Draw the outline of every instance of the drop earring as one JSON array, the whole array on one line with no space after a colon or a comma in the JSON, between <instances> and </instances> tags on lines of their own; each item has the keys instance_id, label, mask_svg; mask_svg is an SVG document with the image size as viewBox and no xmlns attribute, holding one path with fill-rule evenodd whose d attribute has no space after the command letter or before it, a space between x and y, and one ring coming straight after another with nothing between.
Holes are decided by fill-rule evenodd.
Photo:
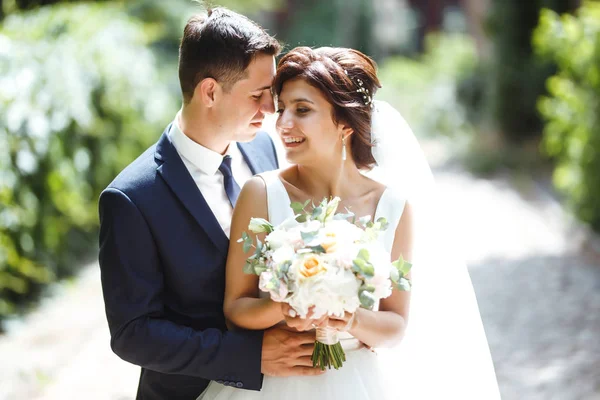
<instances>
[{"instance_id":1,"label":"drop earring","mask_svg":"<svg viewBox=\"0 0 600 400\"><path fill-rule=\"evenodd\" d=\"M342 160L345 161L347 157L346 150L345 136L344 138L342 135L342 142L343 146L342 151Z\"/></svg>"}]
</instances>

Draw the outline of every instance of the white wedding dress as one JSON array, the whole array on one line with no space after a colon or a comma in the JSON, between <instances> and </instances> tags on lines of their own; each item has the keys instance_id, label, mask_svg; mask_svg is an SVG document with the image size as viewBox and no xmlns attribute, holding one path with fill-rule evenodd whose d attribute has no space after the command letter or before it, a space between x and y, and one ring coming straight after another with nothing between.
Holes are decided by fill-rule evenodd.
<instances>
[{"instance_id":1,"label":"white wedding dress","mask_svg":"<svg viewBox=\"0 0 600 400\"><path fill-rule=\"evenodd\" d=\"M382 369L379 354L367 348L349 334L345 333L339 335L347 360L339 370L332 369L319 376L279 377L265 376L261 392L234 388L213 382L198 399L207 400L295 400L341 399L348 400L375 400L394 399L389 394L397 390L396 382L384 379L385 375ZM291 201L285 188L279 177L279 171L271 171L260 175L266 183L269 221L276 226L294 215L290 205ZM383 217L388 221L390 228L381 234L379 239L390 253L393 244L395 229L403 212L405 201L400 195L386 187L378 203L374 220ZM261 291L261 295L269 296Z\"/></svg>"},{"instance_id":2,"label":"white wedding dress","mask_svg":"<svg viewBox=\"0 0 600 400\"><path fill-rule=\"evenodd\" d=\"M476 299L467 268L459 251L461 238L456 236L450 217L443 210L446 199L437 193L432 172L414 134L402 116L387 103L375 100L372 124L373 155L377 162L377 167L365 174L388 187L380 199L376 217L385 216L392 226L396 226L408 198L415 215L416 242L413 253L412 286L409 322L405 337L400 345L392 349L377 349L377 355L364 348L359 348L356 339L346 337L342 343L347 349L347 362L339 371L331 370L319 377L265 378L261 392L246 391L212 383L200 398L205 400L246 399L296 399L309 400L328 399L369 399L428 400L432 399L499 400L500 395L492 360ZM289 198L276 172L261 175L268 181L269 216L276 223L290 216ZM393 241L393 228L380 238L389 250Z\"/></svg>"}]
</instances>

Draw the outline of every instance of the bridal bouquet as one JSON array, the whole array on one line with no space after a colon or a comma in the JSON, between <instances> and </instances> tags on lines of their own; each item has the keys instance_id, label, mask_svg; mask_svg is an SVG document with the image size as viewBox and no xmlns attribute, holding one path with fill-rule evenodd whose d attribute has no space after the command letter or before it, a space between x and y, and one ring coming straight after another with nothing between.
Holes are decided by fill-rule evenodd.
<instances>
[{"instance_id":1,"label":"bridal bouquet","mask_svg":"<svg viewBox=\"0 0 600 400\"><path fill-rule=\"evenodd\" d=\"M295 203L291 204L296 216L275 227L266 219L252 218L248 229L255 234L265 233L264 243L257 238L255 243L245 231L238 242L243 242L244 251L248 252L254 248L254 252L246 261L243 272L259 275L259 289L269 293L272 300L289 304L299 317L306 318L309 310L313 311L312 318L317 319L325 315L343 317L345 312L353 313L360 307L371 309L380 299L391 295L393 287L403 290L410 290L410 283L406 276L412 265L401 258L394 262L390 262L390 255L377 240L378 234L387 228L387 223L383 217L373 223L368 216L357 221L353 214L336 214L340 199L336 197L329 201L324 200L310 212L305 211L307 204ZM313 366L323 369L333 367L338 370L345 360L345 355L337 337L337 332L331 328L317 328L317 339L312 357Z\"/></svg>"}]
</instances>

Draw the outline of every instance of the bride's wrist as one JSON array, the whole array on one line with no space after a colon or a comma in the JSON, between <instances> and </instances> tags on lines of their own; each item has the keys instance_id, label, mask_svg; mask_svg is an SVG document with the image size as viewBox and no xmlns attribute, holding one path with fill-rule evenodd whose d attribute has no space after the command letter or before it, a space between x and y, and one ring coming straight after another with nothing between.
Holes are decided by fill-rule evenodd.
<instances>
[{"instance_id":1,"label":"bride's wrist","mask_svg":"<svg viewBox=\"0 0 600 400\"><path fill-rule=\"evenodd\" d=\"M359 330L360 328L360 315L362 312L361 308L358 308L353 315L350 325L349 329L347 331L353 336L355 336L355 332Z\"/></svg>"}]
</instances>

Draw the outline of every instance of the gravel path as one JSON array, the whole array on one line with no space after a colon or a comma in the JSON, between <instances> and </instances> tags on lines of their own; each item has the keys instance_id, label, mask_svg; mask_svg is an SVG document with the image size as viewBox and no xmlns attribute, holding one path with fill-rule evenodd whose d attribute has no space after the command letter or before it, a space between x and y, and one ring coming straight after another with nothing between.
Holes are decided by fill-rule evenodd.
<instances>
[{"instance_id":1,"label":"gravel path","mask_svg":"<svg viewBox=\"0 0 600 400\"><path fill-rule=\"evenodd\" d=\"M440 194L445 198L446 213L455 221L456 233L464 238L462 242L490 346L503 400L600 400L600 261L599 252L583 250L581 230L575 229L556 202L538 186L517 184L501 177L488 180L474 178L459 169L444 168L435 172ZM12 325L8 334L0 338L0 399L95 399L128 400L134 398L139 369L123 362L110 351L97 265L91 263L74 283L61 285L53 296L38 310L23 321Z\"/></svg>"},{"instance_id":2,"label":"gravel path","mask_svg":"<svg viewBox=\"0 0 600 400\"><path fill-rule=\"evenodd\" d=\"M463 173L446 171L435 174L441 192L449 194L448 209L461 222L456 224L465 243L464 249L496 370L502 398L506 400L600 400L600 259L597 251L585 250L586 235L575 227L553 199L537 186L524 187L525 197L518 193L508 179L480 180Z\"/></svg>"}]
</instances>

